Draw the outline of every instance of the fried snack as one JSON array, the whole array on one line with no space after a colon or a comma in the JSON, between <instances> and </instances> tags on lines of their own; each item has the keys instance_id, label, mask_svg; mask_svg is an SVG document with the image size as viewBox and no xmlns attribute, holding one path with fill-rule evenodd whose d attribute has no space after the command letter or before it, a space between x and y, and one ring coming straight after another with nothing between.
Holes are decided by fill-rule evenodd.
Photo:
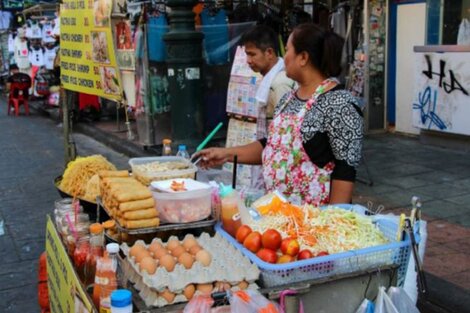
<instances>
[{"instance_id":1,"label":"fried snack","mask_svg":"<svg viewBox=\"0 0 470 313\"><path fill-rule=\"evenodd\" d=\"M101 170L103 171L99 171L98 174L100 178L109 177L129 177L129 172L126 170L111 171L107 170Z\"/></svg>"},{"instance_id":2,"label":"fried snack","mask_svg":"<svg viewBox=\"0 0 470 313\"><path fill-rule=\"evenodd\" d=\"M150 191L146 189L135 189L133 190L131 189L127 191L122 193L114 194L115 198L121 203L123 202L127 202L137 200L143 200L152 197L152 195Z\"/></svg>"},{"instance_id":3,"label":"fried snack","mask_svg":"<svg viewBox=\"0 0 470 313\"><path fill-rule=\"evenodd\" d=\"M153 207L143 210L131 211L123 213L123 217L127 220L136 220L147 219L151 218L158 217L158 211Z\"/></svg>"},{"instance_id":4,"label":"fried snack","mask_svg":"<svg viewBox=\"0 0 470 313\"><path fill-rule=\"evenodd\" d=\"M131 220L126 220L124 224L126 228L130 229L143 228L151 227L155 227L159 225L159 218L151 218L151 219Z\"/></svg>"},{"instance_id":5,"label":"fried snack","mask_svg":"<svg viewBox=\"0 0 470 313\"><path fill-rule=\"evenodd\" d=\"M147 198L149 199L137 200L138 201L124 202L119 204L119 210L122 212L133 211L140 210L152 207L156 206L155 205L155 200L152 198Z\"/></svg>"},{"instance_id":6,"label":"fried snack","mask_svg":"<svg viewBox=\"0 0 470 313\"><path fill-rule=\"evenodd\" d=\"M96 174L92 176L92 177L87 183L86 187L86 191L83 197L84 200L95 203L96 201L96 197L101 195L100 194L99 182L99 178L98 174Z\"/></svg>"},{"instance_id":7,"label":"fried snack","mask_svg":"<svg viewBox=\"0 0 470 313\"><path fill-rule=\"evenodd\" d=\"M79 197L80 198L84 196L86 191L86 185L91 178L101 170L116 170L115 166L108 161L107 159L100 155L94 155L86 157L78 157L73 161L69 162L65 171L64 170L63 178L59 186L61 190L75 197Z\"/></svg>"}]
</instances>

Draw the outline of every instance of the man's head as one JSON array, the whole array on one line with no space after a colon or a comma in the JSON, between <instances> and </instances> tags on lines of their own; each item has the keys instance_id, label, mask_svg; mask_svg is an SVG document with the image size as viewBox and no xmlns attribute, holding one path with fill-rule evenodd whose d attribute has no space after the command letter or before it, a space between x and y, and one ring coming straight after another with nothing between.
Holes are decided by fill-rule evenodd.
<instances>
[{"instance_id":1,"label":"man's head","mask_svg":"<svg viewBox=\"0 0 470 313\"><path fill-rule=\"evenodd\" d=\"M19 69L17 65L15 64L11 64L10 67L10 72L12 75L18 73L19 73Z\"/></svg>"},{"instance_id":2,"label":"man's head","mask_svg":"<svg viewBox=\"0 0 470 313\"><path fill-rule=\"evenodd\" d=\"M273 66L277 63L278 59L277 53L278 47L277 35L271 28L262 25L258 25L244 33L241 39L241 43L244 47L247 55L247 63L253 71L261 73L262 75L266 75Z\"/></svg>"}]
</instances>

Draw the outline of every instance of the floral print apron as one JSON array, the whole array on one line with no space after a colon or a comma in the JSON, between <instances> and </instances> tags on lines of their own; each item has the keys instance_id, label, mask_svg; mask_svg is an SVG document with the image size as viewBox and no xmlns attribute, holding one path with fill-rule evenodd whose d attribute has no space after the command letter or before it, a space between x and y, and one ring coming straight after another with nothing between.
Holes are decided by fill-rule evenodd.
<instances>
[{"instance_id":1,"label":"floral print apron","mask_svg":"<svg viewBox=\"0 0 470 313\"><path fill-rule=\"evenodd\" d=\"M318 86L311 98L301 110L297 113L293 113L283 112L286 106L296 94L294 90L281 107L278 113L274 118L269 127L269 134L266 146L263 151L262 159L263 161L263 173L267 191L270 192L277 190L287 197L290 202L297 204L301 204L305 203L315 205L322 205L329 202L330 184L330 176L334 167L334 163L330 162L322 168L319 167L312 162L304 149L302 140L301 127L306 112L312 108L316 101L319 95L331 89L337 85L336 79L327 79Z\"/></svg>"}]
</instances>

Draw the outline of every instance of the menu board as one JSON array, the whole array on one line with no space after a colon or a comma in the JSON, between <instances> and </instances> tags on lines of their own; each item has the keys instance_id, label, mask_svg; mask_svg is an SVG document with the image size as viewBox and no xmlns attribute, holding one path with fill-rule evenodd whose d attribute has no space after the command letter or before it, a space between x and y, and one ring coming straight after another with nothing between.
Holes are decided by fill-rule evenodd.
<instances>
[{"instance_id":1,"label":"menu board","mask_svg":"<svg viewBox=\"0 0 470 313\"><path fill-rule=\"evenodd\" d=\"M78 312L83 313L96 312L77 276L70 259L67 254L55 227L50 217L48 216L46 231L46 249L47 259L48 289L51 313Z\"/></svg>"},{"instance_id":2,"label":"menu board","mask_svg":"<svg viewBox=\"0 0 470 313\"><path fill-rule=\"evenodd\" d=\"M60 28L61 33L60 38L61 81L65 89L86 93L114 100L121 100L122 87L117 66L111 28L111 20L112 0L64 0L61 7Z\"/></svg>"}]
</instances>

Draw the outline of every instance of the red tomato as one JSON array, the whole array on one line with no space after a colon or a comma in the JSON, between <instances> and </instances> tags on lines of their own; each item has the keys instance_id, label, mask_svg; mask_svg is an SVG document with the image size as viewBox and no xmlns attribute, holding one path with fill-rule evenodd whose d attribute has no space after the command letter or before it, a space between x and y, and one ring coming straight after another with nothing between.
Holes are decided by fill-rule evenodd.
<instances>
[{"instance_id":1,"label":"red tomato","mask_svg":"<svg viewBox=\"0 0 470 313\"><path fill-rule=\"evenodd\" d=\"M236 239L238 242L243 244L243 243L245 239L252 231L252 229L247 225L241 225L243 226L239 227L236 233Z\"/></svg>"},{"instance_id":2,"label":"red tomato","mask_svg":"<svg viewBox=\"0 0 470 313\"><path fill-rule=\"evenodd\" d=\"M281 250L283 254L285 254L290 255L295 257L298 253L300 249L300 246L297 240L295 239L289 238L285 238L287 239L283 239L281 243Z\"/></svg>"},{"instance_id":3,"label":"red tomato","mask_svg":"<svg viewBox=\"0 0 470 313\"><path fill-rule=\"evenodd\" d=\"M295 260L296 259L292 256L288 255L283 255L279 257L277 261L277 264L281 264L285 263L294 262Z\"/></svg>"},{"instance_id":4,"label":"red tomato","mask_svg":"<svg viewBox=\"0 0 470 313\"><path fill-rule=\"evenodd\" d=\"M255 232L251 232L245 239L243 243L244 246L249 250L254 253L256 253L260 250L261 246L261 241L262 237L260 233L256 231Z\"/></svg>"},{"instance_id":5,"label":"red tomato","mask_svg":"<svg viewBox=\"0 0 470 313\"><path fill-rule=\"evenodd\" d=\"M270 249L275 251L278 250L281 244L282 238L279 232L273 229L268 229L263 233L262 238L262 246L265 248Z\"/></svg>"},{"instance_id":6,"label":"red tomato","mask_svg":"<svg viewBox=\"0 0 470 313\"><path fill-rule=\"evenodd\" d=\"M277 259L277 255L275 251L268 249L262 248L261 251L260 249L256 255L262 260L269 263L276 263Z\"/></svg>"},{"instance_id":7,"label":"red tomato","mask_svg":"<svg viewBox=\"0 0 470 313\"><path fill-rule=\"evenodd\" d=\"M315 255L315 257L324 256L328 255L330 254L326 251L321 251Z\"/></svg>"},{"instance_id":8,"label":"red tomato","mask_svg":"<svg viewBox=\"0 0 470 313\"><path fill-rule=\"evenodd\" d=\"M297 257L298 260L308 259L314 257L313 253L309 250L307 249L303 249L305 250L300 251Z\"/></svg>"}]
</instances>

